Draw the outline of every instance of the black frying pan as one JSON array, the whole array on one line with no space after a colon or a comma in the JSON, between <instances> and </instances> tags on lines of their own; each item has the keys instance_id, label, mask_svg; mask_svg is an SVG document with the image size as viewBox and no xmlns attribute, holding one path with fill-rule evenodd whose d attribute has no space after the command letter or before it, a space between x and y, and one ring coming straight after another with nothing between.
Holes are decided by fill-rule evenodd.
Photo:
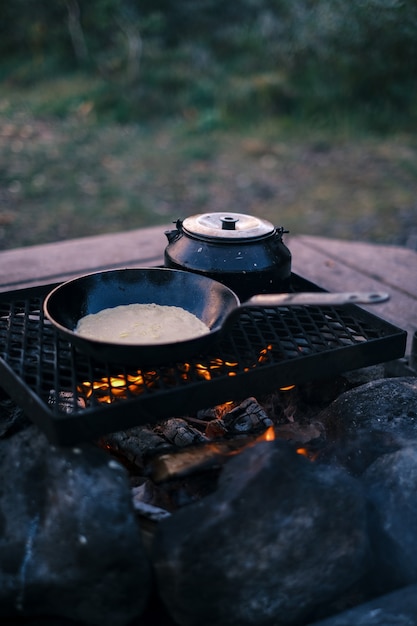
<instances>
[{"instance_id":1,"label":"black frying pan","mask_svg":"<svg viewBox=\"0 0 417 626\"><path fill-rule=\"evenodd\" d=\"M323 292L288 294L263 294L255 296L242 305L234 292L219 282L204 276L180 270L161 268L136 268L105 271L91 274L65 282L51 291L44 301L44 315L63 336L82 351L100 360L122 363L139 367L143 365L154 365L175 361L182 361L193 355L203 352L225 328L227 319L238 309L248 306L333 305L352 303L371 303L380 302L388 298L388 294L355 294L349 293L335 294ZM130 344L95 340L82 336L75 332L78 321L84 316L107 308L135 303L150 303L179 306L194 314L210 328L210 333L191 339L161 344Z\"/></svg>"}]
</instances>

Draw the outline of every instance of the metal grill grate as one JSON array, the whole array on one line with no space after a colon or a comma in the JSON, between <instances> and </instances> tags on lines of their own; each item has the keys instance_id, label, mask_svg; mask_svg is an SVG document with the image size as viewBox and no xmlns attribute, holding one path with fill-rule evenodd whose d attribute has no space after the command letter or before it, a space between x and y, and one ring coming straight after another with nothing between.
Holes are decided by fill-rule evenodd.
<instances>
[{"instance_id":1,"label":"metal grill grate","mask_svg":"<svg viewBox=\"0 0 417 626\"><path fill-rule=\"evenodd\" d=\"M341 372L403 357L405 351L406 332L355 306L339 307L290 307L249 309L239 313L220 342L213 344L211 354L200 355L187 363L172 363L156 369L137 370L118 364L95 361L77 351L59 336L43 317L42 308L43 299L53 285L0 294L0 384L54 443L69 445L107 433L174 416L183 415L233 399L238 400L254 395L269 393L280 387L335 375ZM317 286L293 274L292 285L293 291L318 291Z\"/></svg>"}]
</instances>

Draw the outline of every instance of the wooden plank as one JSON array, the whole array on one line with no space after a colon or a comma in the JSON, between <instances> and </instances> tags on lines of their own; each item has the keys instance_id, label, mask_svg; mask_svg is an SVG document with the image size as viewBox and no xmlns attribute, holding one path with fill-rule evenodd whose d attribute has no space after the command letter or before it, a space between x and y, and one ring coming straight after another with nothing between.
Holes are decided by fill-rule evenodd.
<instances>
[{"instance_id":1,"label":"wooden plank","mask_svg":"<svg viewBox=\"0 0 417 626\"><path fill-rule=\"evenodd\" d=\"M407 294L417 298L417 251L397 246L380 245L361 242L355 242L319 237L300 236L296 238L298 243L309 249L323 253L330 260L337 261L367 277L372 278Z\"/></svg>"},{"instance_id":2,"label":"wooden plank","mask_svg":"<svg viewBox=\"0 0 417 626\"><path fill-rule=\"evenodd\" d=\"M62 241L50 244L29 247L6 251L0 253L0 291L5 292L14 289L27 287L36 284L44 284L62 281L78 275L110 268L129 266L147 266L163 264L163 252L167 242L164 233L164 227L152 227L126 232Z\"/></svg>"}]
</instances>

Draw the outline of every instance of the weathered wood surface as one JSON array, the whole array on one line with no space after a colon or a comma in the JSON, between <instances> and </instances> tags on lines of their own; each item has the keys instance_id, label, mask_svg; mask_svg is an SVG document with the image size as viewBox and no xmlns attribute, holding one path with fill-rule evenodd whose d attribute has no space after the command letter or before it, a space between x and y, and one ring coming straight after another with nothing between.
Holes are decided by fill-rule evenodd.
<instances>
[{"instance_id":1,"label":"weathered wood surface","mask_svg":"<svg viewBox=\"0 0 417 626\"><path fill-rule=\"evenodd\" d=\"M33 285L50 283L68 279L78 275L114 267L135 266L150 266L162 263L163 259L163 251L167 243L163 227L155 227L136 231L82 238L43 245L23 248L0 252L0 292Z\"/></svg>"},{"instance_id":2,"label":"weathered wood surface","mask_svg":"<svg viewBox=\"0 0 417 626\"><path fill-rule=\"evenodd\" d=\"M292 252L293 258L292 268L294 272L303 276L330 291L354 290L387 291L390 295L390 300L382 304L364 308L407 331L408 335L407 352L411 350L412 336L417 330L417 252L396 246L388 246L328 239L319 237L300 236L292 238L287 242Z\"/></svg>"},{"instance_id":3,"label":"weathered wood surface","mask_svg":"<svg viewBox=\"0 0 417 626\"><path fill-rule=\"evenodd\" d=\"M331 291L359 290L388 291L392 297L388 302L367 308L372 312L409 332L407 351L411 349L412 336L417 331L417 252L399 247L338 240L309 236L287 237L286 242L292 253L293 260L292 265L294 272ZM159 226L126 232L78 239L0 252L0 292L37 285L63 281L75 276L108 268L158 265L163 263L163 252L167 242L163 226Z\"/></svg>"}]
</instances>

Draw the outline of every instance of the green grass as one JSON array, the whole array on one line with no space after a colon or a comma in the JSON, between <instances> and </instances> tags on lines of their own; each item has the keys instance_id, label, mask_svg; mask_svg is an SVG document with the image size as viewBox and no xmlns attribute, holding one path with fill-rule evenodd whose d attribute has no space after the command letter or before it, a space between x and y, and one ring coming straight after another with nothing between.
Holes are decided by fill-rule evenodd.
<instances>
[{"instance_id":1,"label":"green grass","mask_svg":"<svg viewBox=\"0 0 417 626\"><path fill-rule=\"evenodd\" d=\"M349 114L345 118L295 121L284 117L247 121L224 116L215 108L196 110L176 117L121 125L112 121L105 121L97 115L94 98L98 85L77 77L45 82L26 90L0 87L0 247L4 249L167 223L194 213L213 211L233 211L254 214L288 228L293 235L306 234L405 245L417 237L417 139L412 133L386 133L380 136L359 130Z\"/></svg>"}]
</instances>

